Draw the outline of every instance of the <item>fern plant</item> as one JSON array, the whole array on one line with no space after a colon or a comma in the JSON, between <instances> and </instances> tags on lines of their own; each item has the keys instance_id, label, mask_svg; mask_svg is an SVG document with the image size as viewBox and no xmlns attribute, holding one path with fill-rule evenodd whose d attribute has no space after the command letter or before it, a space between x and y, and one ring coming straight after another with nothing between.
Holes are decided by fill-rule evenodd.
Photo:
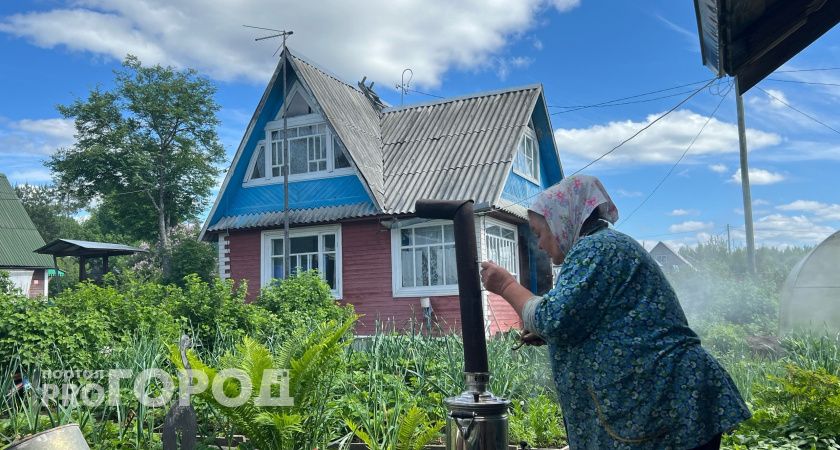
<instances>
[{"instance_id":1,"label":"fern plant","mask_svg":"<svg viewBox=\"0 0 840 450\"><path fill-rule=\"evenodd\" d=\"M210 388L198 395L230 421L234 428L246 436L251 447L263 450L294 450L302 448L324 448L339 433L341 425L338 416L334 411L336 402L335 379L343 369L342 356L348 343L347 336L357 317L351 317L341 323L332 321L319 325L302 337L292 337L272 350L246 336L234 351L220 358L218 369L206 365L191 351L187 354L192 370L203 372L212 386L215 378L221 370L231 368L240 369L246 373L253 387L250 396L245 403L237 407L227 407L218 402ZM294 406L261 406L256 402L266 369L289 370L289 394L294 400ZM222 386L225 395L231 398L238 397L241 392L241 384L233 379L227 379ZM177 348L172 347L171 358L178 368L183 368ZM273 386L271 396L279 396L279 386Z\"/></svg>"}]
</instances>

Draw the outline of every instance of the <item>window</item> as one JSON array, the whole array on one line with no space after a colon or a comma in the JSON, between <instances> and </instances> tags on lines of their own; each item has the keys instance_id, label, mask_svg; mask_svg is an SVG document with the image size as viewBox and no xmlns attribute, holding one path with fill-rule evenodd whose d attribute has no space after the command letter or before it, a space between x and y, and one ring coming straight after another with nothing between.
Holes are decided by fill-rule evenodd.
<instances>
[{"instance_id":1,"label":"window","mask_svg":"<svg viewBox=\"0 0 840 450\"><path fill-rule=\"evenodd\" d=\"M289 256L293 274L299 271L318 270L322 278L328 283L336 297L340 298L340 228L335 226L290 230ZM284 275L284 238L282 229L263 232L263 249L262 286L268 285L273 279L282 279Z\"/></svg>"},{"instance_id":2,"label":"window","mask_svg":"<svg viewBox=\"0 0 840 450\"><path fill-rule=\"evenodd\" d=\"M534 131L529 126L526 130L519 143L513 167L515 172L538 184L539 184L539 154Z\"/></svg>"},{"instance_id":3,"label":"window","mask_svg":"<svg viewBox=\"0 0 840 450\"><path fill-rule=\"evenodd\" d=\"M518 277L518 246L517 233L515 228L506 225L489 219L484 219L487 221L485 227L485 242L487 259L495 262L507 270L516 277Z\"/></svg>"},{"instance_id":4,"label":"window","mask_svg":"<svg viewBox=\"0 0 840 450\"><path fill-rule=\"evenodd\" d=\"M345 152L347 152L343 145L338 139L334 137L333 140L334 166L335 169L345 168L349 168L350 164Z\"/></svg>"},{"instance_id":5,"label":"window","mask_svg":"<svg viewBox=\"0 0 840 450\"><path fill-rule=\"evenodd\" d=\"M254 180L261 179L265 177L265 147L264 143L260 142L257 147L257 150L251 164L250 173L246 179L247 180Z\"/></svg>"},{"instance_id":6,"label":"window","mask_svg":"<svg viewBox=\"0 0 840 450\"><path fill-rule=\"evenodd\" d=\"M393 279L395 296L439 295L457 294L457 269L455 255L454 230L451 222L436 221L392 230Z\"/></svg>"}]
</instances>

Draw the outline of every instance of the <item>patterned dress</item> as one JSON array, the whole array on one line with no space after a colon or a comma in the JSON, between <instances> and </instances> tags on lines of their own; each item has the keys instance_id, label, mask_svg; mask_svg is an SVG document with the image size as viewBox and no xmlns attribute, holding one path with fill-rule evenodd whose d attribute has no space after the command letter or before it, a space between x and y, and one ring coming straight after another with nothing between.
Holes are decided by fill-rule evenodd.
<instances>
[{"instance_id":1,"label":"patterned dress","mask_svg":"<svg viewBox=\"0 0 840 450\"><path fill-rule=\"evenodd\" d=\"M689 327L675 293L659 267L648 253L633 239L612 229L603 229L579 240L567 255L554 289L542 297L535 297L527 303L523 312L525 328L542 336L548 344L554 378L566 424L571 449L686 450L705 444L717 434L728 431L751 415L732 380L718 362L701 347L699 338Z\"/></svg>"}]
</instances>

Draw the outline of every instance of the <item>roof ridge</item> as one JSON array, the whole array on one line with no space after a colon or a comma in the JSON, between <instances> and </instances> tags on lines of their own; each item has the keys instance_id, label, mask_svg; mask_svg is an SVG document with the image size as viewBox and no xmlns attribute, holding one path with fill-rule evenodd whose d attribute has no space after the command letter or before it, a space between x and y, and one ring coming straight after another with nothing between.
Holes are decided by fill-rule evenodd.
<instances>
[{"instance_id":1,"label":"roof ridge","mask_svg":"<svg viewBox=\"0 0 840 450\"><path fill-rule=\"evenodd\" d=\"M454 97L449 97L431 101L397 107L387 107L382 110L383 115L389 114L422 107L435 106L458 101L484 97L534 89L541 89L542 83L530 83L532 84L476 92L471 94L466 94Z\"/></svg>"}]
</instances>

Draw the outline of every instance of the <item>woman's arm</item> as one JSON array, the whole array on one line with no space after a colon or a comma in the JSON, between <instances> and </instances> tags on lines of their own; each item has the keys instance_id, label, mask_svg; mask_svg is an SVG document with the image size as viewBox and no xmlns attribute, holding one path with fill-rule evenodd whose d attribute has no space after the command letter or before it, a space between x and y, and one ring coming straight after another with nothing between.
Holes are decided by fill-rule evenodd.
<instances>
[{"instance_id":1,"label":"woman's arm","mask_svg":"<svg viewBox=\"0 0 840 450\"><path fill-rule=\"evenodd\" d=\"M534 297L534 294L517 282L513 276L505 269L491 261L481 263L481 276L483 284L487 290L503 297L514 309L520 317L527 302Z\"/></svg>"}]
</instances>

